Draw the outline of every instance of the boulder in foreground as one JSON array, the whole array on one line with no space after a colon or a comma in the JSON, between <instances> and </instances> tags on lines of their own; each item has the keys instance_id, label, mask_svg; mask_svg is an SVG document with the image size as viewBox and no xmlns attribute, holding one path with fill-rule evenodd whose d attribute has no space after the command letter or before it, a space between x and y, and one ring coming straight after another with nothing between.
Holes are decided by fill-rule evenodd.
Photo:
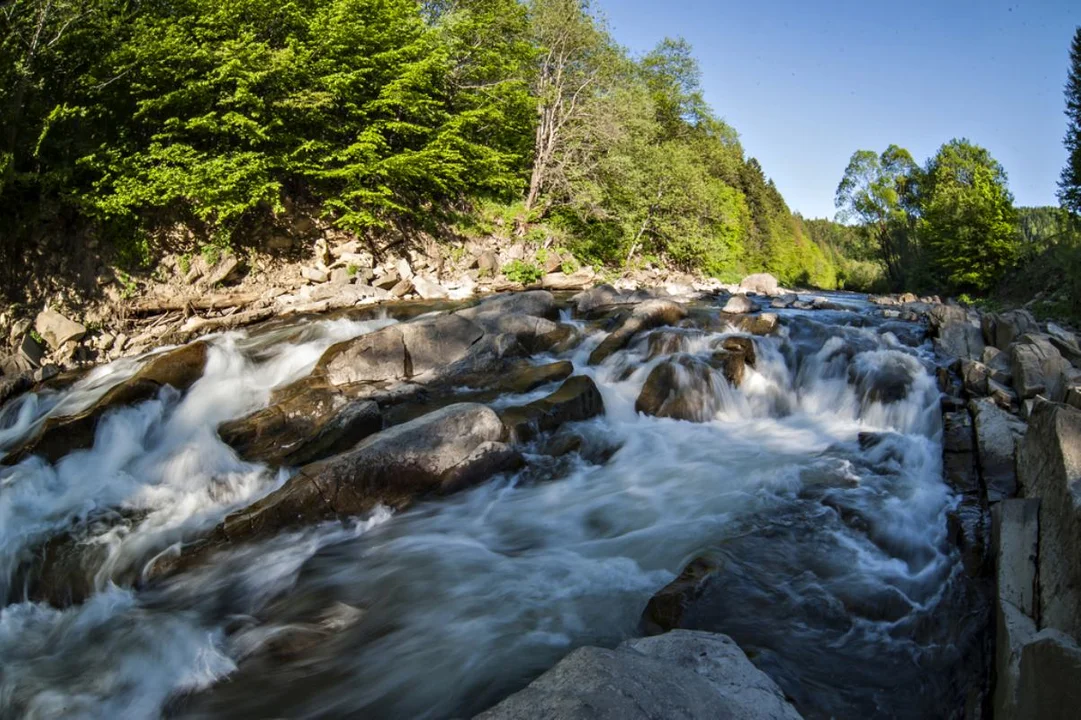
<instances>
[{"instance_id":1,"label":"boulder in foreground","mask_svg":"<svg viewBox=\"0 0 1081 720\"><path fill-rule=\"evenodd\" d=\"M683 719L796 720L802 716L785 699L775 682L753 665L735 642L725 635L679 630L660 636L627 641L614 650L591 647L579 648L523 690L478 716L478 720L656 720Z\"/></svg>"}]
</instances>

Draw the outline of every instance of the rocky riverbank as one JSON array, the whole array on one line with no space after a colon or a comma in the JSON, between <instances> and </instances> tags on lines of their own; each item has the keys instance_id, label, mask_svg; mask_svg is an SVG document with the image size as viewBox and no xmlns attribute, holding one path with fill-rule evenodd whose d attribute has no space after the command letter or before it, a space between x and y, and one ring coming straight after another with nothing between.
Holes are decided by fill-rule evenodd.
<instances>
[{"instance_id":1,"label":"rocky riverbank","mask_svg":"<svg viewBox=\"0 0 1081 720\"><path fill-rule=\"evenodd\" d=\"M599 285L567 297L539 288L451 304L452 294L379 304L352 282L313 282L304 288L329 288L321 302L344 312L345 337L313 335L316 324L264 318L235 339L210 337L75 376L47 377L24 368L7 378L7 395L33 392L2 407L3 476L14 489L44 472L55 487L78 457L92 457L120 438L116 423L139 407L166 413L182 398L200 408L227 403L205 431L181 408L172 430L223 452L223 467L196 496L202 509L178 525L157 506L72 493L73 506L9 530L5 598L74 612L112 587L198 612L208 624L247 613L278 629L235 657L241 668L230 687L212 684L183 702L195 710L226 707L267 670L312 662L310 654L354 633L393 632L377 606L343 599L331 608L304 603L272 623L275 605L247 607L242 593L203 598L236 559L261 557L276 540L349 521L422 505L425 513L513 477L504 493L604 471L623 457L640 465L665 448L627 449L638 437L589 428L607 415L627 416L638 433L668 430L636 422L678 423L682 436L722 418L743 418L775 433L772 465L797 452L799 492L766 484L771 502L722 539L675 538L677 577L633 611L641 639L578 649L518 694L451 703L487 718L552 717L717 717L819 717L877 706L880 686L920 688L927 704L893 704L897 714L917 716L948 701L948 716L1043 717L1073 697L1079 621L1077 478L1081 476L1080 348L1071 332L1040 324L1024 311L986 315L928 298L863 298L788 292L767 276L751 276L737 287ZM283 344L298 355L296 368L268 376L253 399L228 398L204 382L215 373L256 373ZM98 334L48 310L36 319L37 335L57 352L88 356ZM848 417L812 455L803 459L804 415L812 425ZM548 543L517 527L496 556L525 557ZM729 468L675 456L653 472L705 472L704 481ZM617 538L622 517L589 516L590 546ZM846 647L865 625L915 644L927 658L913 667L911 649L883 645L875 632ZM771 636L768 627L785 628L783 617L821 633L821 639ZM855 694L816 686L846 663ZM726 459L754 474L761 452L748 449ZM923 476L940 461L925 454L940 435L942 478ZM263 484L259 493L234 482L253 468ZM818 656L818 669L798 660L832 642L838 650ZM861 652L871 653L881 673L851 665ZM193 316L162 320L174 339ZM323 318L307 303L292 318ZM396 697L393 715L405 716L410 702ZM392 699L349 700L369 709ZM521 679L503 679L496 687L516 689ZM248 630L223 630L238 643ZM761 613L780 613L763 630ZM869 553L889 561L864 567ZM21 685L12 695L34 703ZM141 470L153 477L163 459ZM802 585L808 567L819 579ZM716 501L708 489L698 505Z\"/></svg>"}]
</instances>

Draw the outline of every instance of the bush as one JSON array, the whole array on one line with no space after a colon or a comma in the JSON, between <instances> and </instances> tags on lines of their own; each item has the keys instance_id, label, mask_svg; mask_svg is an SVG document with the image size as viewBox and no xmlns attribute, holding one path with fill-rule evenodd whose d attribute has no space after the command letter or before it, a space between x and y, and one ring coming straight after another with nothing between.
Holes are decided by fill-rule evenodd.
<instances>
[{"instance_id":1,"label":"bush","mask_svg":"<svg viewBox=\"0 0 1081 720\"><path fill-rule=\"evenodd\" d=\"M502 271L505 277L512 282L520 283L524 285L528 285L537 281L543 276L543 272L541 268L534 264L515 259L503 267Z\"/></svg>"}]
</instances>

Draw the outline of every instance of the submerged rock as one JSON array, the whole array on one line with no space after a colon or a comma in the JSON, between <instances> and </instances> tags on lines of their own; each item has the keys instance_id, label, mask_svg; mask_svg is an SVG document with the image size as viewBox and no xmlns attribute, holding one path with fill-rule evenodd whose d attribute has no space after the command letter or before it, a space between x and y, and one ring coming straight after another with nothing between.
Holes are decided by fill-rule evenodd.
<instances>
[{"instance_id":1,"label":"submerged rock","mask_svg":"<svg viewBox=\"0 0 1081 720\"><path fill-rule=\"evenodd\" d=\"M512 439L519 442L528 442L541 433L551 431L568 422L588 420L604 413L604 405L602 397L593 380L587 376L574 376L567 380L557 391L546 397L524 406L508 408L502 414L502 421L507 428Z\"/></svg>"},{"instance_id":2,"label":"submerged rock","mask_svg":"<svg viewBox=\"0 0 1081 720\"><path fill-rule=\"evenodd\" d=\"M654 367L647 378L635 404L636 411L648 415L698 422L709 421L721 408L719 389L714 386L714 367L698 357L685 354L680 354L665 360ZM717 364L734 374L737 366L741 377L743 358L735 354L722 352Z\"/></svg>"},{"instance_id":3,"label":"submerged rock","mask_svg":"<svg viewBox=\"0 0 1081 720\"><path fill-rule=\"evenodd\" d=\"M775 682L756 668L732 639L724 635L690 631L677 631L661 636L629 640L614 650L591 647L577 649L524 689L478 716L476 720L521 720L536 718L567 720L667 720L674 717L689 720L728 718L744 720L797 720L801 715L789 704Z\"/></svg>"},{"instance_id":4,"label":"submerged rock","mask_svg":"<svg viewBox=\"0 0 1081 720\"><path fill-rule=\"evenodd\" d=\"M88 409L76 415L49 418L36 435L4 457L3 464L12 464L30 455L38 455L53 463L71 451L92 446L98 420L107 411L152 399L166 384L184 392L201 377L206 364L208 345L204 342L197 342L153 356L130 378L113 387Z\"/></svg>"}]
</instances>

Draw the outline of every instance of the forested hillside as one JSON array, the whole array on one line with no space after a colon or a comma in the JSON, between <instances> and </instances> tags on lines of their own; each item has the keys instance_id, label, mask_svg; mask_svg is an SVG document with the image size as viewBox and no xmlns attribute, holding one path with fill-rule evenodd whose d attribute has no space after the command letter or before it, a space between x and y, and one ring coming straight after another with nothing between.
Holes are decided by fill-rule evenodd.
<instances>
[{"instance_id":1,"label":"forested hillside","mask_svg":"<svg viewBox=\"0 0 1081 720\"><path fill-rule=\"evenodd\" d=\"M160 253L182 247L245 245L268 227L292 225L298 212L309 213L378 246L424 234L441 239L490 229L493 217L510 218L515 232L569 249L583 263L621 269L651 262L726 278L767 269L786 282L832 287L839 281L836 251L814 241L755 159L745 156L736 133L702 98L697 61L686 42L667 39L643 57L633 57L616 43L585 0L273 0L176 0L170 3L55 0L13 0L0 11L0 228L0 264L9 292L26 268L60 253L98 253L128 270L151 269Z\"/></svg>"}]
</instances>

